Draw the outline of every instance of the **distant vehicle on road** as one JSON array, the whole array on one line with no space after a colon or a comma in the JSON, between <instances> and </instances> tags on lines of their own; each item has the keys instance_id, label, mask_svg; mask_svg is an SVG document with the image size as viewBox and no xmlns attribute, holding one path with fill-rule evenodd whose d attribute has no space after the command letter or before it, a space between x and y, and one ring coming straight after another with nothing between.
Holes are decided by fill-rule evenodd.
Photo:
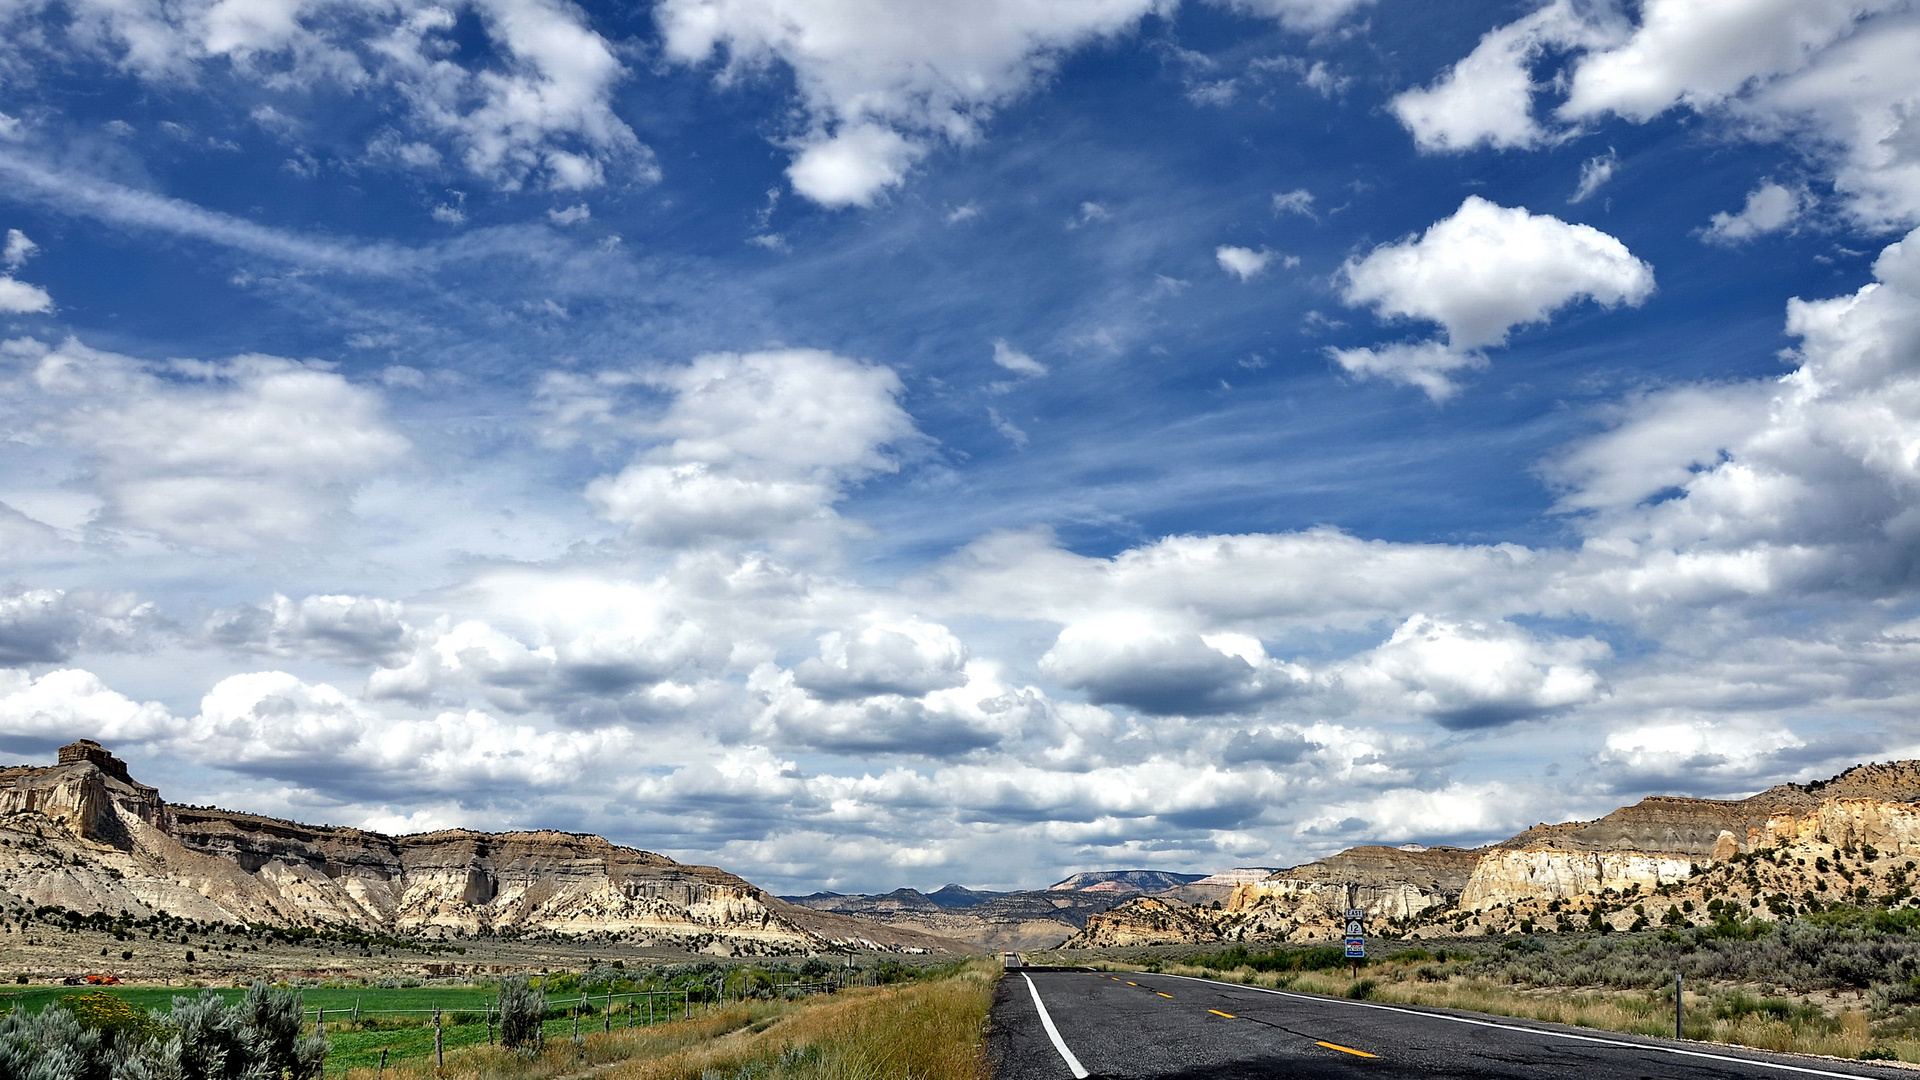
<instances>
[{"instance_id":1,"label":"distant vehicle on road","mask_svg":"<svg viewBox=\"0 0 1920 1080\"><path fill-rule=\"evenodd\" d=\"M1009 951L1003 953L1003 960L1005 969L1012 970L1020 968L1024 966L1021 956L1018 952Z\"/></svg>"}]
</instances>

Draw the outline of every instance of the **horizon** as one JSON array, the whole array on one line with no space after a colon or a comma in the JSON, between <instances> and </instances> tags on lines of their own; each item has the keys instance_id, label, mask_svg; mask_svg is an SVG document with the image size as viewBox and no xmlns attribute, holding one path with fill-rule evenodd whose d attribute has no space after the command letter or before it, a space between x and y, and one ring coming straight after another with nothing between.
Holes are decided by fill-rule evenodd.
<instances>
[{"instance_id":1,"label":"horizon","mask_svg":"<svg viewBox=\"0 0 1920 1080\"><path fill-rule=\"evenodd\" d=\"M874 892L933 877L1010 888L1119 865L1186 873L1306 862L1360 843L1470 846L1662 794L1726 798L1920 752L1920 237L1920 80L1913 13L1832 3L1703 12L1678 1L1411 5L1392 0L1061 0L1017 6L658 0L632 8L558 0L161 6L73 0L0 14L0 748L28 756L94 737L185 801L385 832L553 826L728 869L773 892Z\"/></svg>"}]
</instances>

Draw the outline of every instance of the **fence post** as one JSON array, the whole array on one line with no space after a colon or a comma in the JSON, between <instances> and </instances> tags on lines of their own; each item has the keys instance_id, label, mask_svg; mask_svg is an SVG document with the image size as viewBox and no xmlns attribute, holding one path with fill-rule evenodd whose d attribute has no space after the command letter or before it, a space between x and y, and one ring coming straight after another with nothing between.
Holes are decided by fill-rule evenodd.
<instances>
[{"instance_id":1,"label":"fence post","mask_svg":"<svg viewBox=\"0 0 1920 1080\"><path fill-rule=\"evenodd\" d=\"M351 1017L353 1023L357 1026L359 1021L360 1009L360 1000L357 995Z\"/></svg>"},{"instance_id":2,"label":"fence post","mask_svg":"<svg viewBox=\"0 0 1920 1080\"><path fill-rule=\"evenodd\" d=\"M1684 1039L1683 1012L1683 976L1677 972L1675 978L1675 1039Z\"/></svg>"},{"instance_id":3,"label":"fence post","mask_svg":"<svg viewBox=\"0 0 1920 1080\"><path fill-rule=\"evenodd\" d=\"M584 994L579 1002L573 1010L573 1038L578 1041L579 1035L579 1022L581 1007L585 1001Z\"/></svg>"},{"instance_id":4,"label":"fence post","mask_svg":"<svg viewBox=\"0 0 1920 1080\"><path fill-rule=\"evenodd\" d=\"M376 1076L376 1080L383 1076L389 1050L383 1049L380 1052Z\"/></svg>"},{"instance_id":5,"label":"fence post","mask_svg":"<svg viewBox=\"0 0 1920 1080\"><path fill-rule=\"evenodd\" d=\"M434 1047L436 1063L436 1071L444 1068L444 1061L441 1012L436 1003L433 1016L434 1024Z\"/></svg>"},{"instance_id":6,"label":"fence post","mask_svg":"<svg viewBox=\"0 0 1920 1080\"><path fill-rule=\"evenodd\" d=\"M611 1026L611 1019L612 993L610 987L606 994L606 1004L605 1013L603 1017L603 1034L610 1034Z\"/></svg>"},{"instance_id":7,"label":"fence post","mask_svg":"<svg viewBox=\"0 0 1920 1080\"><path fill-rule=\"evenodd\" d=\"M324 1038L325 1033L324 1008L316 1008L316 1025L315 1034Z\"/></svg>"}]
</instances>

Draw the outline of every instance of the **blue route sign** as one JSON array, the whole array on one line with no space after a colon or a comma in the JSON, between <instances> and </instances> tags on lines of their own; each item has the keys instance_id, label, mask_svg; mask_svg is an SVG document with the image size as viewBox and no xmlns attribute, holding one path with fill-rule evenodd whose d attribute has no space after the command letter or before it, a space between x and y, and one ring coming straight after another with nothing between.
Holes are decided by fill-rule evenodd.
<instances>
[{"instance_id":1,"label":"blue route sign","mask_svg":"<svg viewBox=\"0 0 1920 1080\"><path fill-rule=\"evenodd\" d=\"M1357 959L1365 957L1365 939L1361 937L1346 937L1345 942L1345 957Z\"/></svg>"}]
</instances>

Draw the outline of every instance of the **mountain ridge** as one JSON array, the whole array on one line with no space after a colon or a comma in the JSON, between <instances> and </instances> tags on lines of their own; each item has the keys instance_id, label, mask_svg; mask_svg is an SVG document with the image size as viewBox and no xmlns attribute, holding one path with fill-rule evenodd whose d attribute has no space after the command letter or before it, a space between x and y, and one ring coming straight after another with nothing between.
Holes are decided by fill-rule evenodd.
<instances>
[{"instance_id":1,"label":"mountain ridge","mask_svg":"<svg viewBox=\"0 0 1920 1080\"><path fill-rule=\"evenodd\" d=\"M0 898L91 911L159 912L217 922L299 926L339 925L445 937L531 934L618 935L674 948L730 955L791 953L850 948L953 952L959 944L931 935L789 904L719 867L688 864L591 834L538 829L493 833L457 828L394 836L348 826L319 826L238 811L169 805L99 744L84 739L61 749L56 765L0 767Z\"/></svg>"}]
</instances>

